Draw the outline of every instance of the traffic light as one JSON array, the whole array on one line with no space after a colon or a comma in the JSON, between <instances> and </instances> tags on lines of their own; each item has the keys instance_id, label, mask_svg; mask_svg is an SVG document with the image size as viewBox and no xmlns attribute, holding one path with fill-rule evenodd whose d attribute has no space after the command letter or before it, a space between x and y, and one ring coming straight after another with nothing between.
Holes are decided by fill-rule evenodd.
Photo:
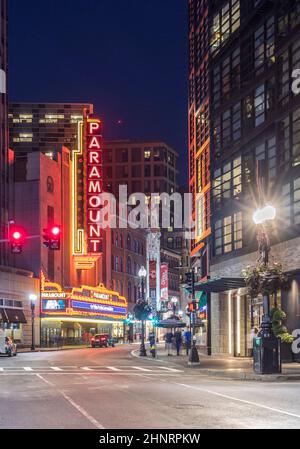
<instances>
[{"instance_id":1,"label":"traffic light","mask_svg":"<svg viewBox=\"0 0 300 449\"><path fill-rule=\"evenodd\" d=\"M192 287L192 272L189 272L185 274L186 280L186 284L190 287Z\"/></svg>"},{"instance_id":2,"label":"traffic light","mask_svg":"<svg viewBox=\"0 0 300 449\"><path fill-rule=\"evenodd\" d=\"M49 250L53 250L56 251L60 250L61 238L61 226L59 225L52 225L43 230L43 245L49 249Z\"/></svg>"},{"instance_id":3,"label":"traffic light","mask_svg":"<svg viewBox=\"0 0 300 449\"><path fill-rule=\"evenodd\" d=\"M186 279L186 283L188 287L189 288L193 298L195 297L195 272L193 268L191 271L185 274Z\"/></svg>"},{"instance_id":4,"label":"traffic light","mask_svg":"<svg viewBox=\"0 0 300 449\"><path fill-rule=\"evenodd\" d=\"M197 311L197 306L196 301L193 301L188 304L188 309L190 313L193 313Z\"/></svg>"},{"instance_id":5,"label":"traffic light","mask_svg":"<svg viewBox=\"0 0 300 449\"><path fill-rule=\"evenodd\" d=\"M9 240L12 254L20 254L22 253L23 245L26 239L26 234L23 228L22 228L18 226L10 226L9 233Z\"/></svg>"}]
</instances>

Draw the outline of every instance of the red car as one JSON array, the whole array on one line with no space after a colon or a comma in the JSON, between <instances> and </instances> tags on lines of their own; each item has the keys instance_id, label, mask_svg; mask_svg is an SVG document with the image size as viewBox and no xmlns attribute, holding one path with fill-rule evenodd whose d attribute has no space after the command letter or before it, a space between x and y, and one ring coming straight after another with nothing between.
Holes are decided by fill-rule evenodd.
<instances>
[{"instance_id":1,"label":"red car","mask_svg":"<svg viewBox=\"0 0 300 449\"><path fill-rule=\"evenodd\" d=\"M96 334L91 340L91 344L92 348L96 348L97 347L102 348L100 347L105 347L107 348L109 344L109 335L105 334Z\"/></svg>"}]
</instances>

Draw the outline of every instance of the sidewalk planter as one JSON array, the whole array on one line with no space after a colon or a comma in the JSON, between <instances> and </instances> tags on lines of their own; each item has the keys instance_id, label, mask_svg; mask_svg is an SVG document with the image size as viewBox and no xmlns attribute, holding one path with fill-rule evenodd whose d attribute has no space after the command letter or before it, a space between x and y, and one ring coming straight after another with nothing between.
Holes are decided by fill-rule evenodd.
<instances>
[{"instance_id":1,"label":"sidewalk planter","mask_svg":"<svg viewBox=\"0 0 300 449\"><path fill-rule=\"evenodd\" d=\"M281 359L282 363L292 363L294 360L292 349L292 344L284 342L281 342Z\"/></svg>"}]
</instances>

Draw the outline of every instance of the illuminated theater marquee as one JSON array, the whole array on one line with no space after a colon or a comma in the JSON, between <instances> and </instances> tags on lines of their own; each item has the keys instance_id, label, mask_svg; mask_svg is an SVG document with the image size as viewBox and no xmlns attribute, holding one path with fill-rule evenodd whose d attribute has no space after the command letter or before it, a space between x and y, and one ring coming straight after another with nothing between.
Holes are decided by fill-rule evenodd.
<instances>
[{"instance_id":1,"label":"illuminated theater marquee","mask_svg":"<svg viewBox=\"0 0 300 449\"><path fill-rule=\"evenodd\" d=\"M123 321L127 318L128 308L128 304L126 298L121 295L117 292L109 290L102 284L97 287L81 286L83 287L76 287L64 292L59 284L55 284L47 281L42 273L41 296L41 313L43 318L48 317L53 317L68 318L72 317L103 320Z\"/></svg>"},{"instance_id":2,"label":"illuminated theater marquee","mask_svg":"<svg viewBox=\"0 0 300 449\"><path fill-rule=\"evenodd\" d=\"M100 254L102 251L102 230L100 224L101 201L99 196L102 192L102 147L101 124L99 120L93 119L88 119L87 122L87 250L88 254Z\"/></svg>"}]
</instances>

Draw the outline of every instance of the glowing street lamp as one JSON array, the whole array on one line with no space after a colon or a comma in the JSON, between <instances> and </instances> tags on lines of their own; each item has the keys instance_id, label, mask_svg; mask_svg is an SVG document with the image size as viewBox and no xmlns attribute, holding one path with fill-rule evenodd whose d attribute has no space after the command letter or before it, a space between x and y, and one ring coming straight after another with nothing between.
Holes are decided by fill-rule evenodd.
<instances>
[{"instance_id":1,"label":"glowing street lamp","mask_svg":"<svg viewBox=\"0 0 300 449\"><path fill-rule=\"evenodd\" d=\"M143 304L145 304L145 280L147 275L147 271L143 265L139 270L138 275L141 281L141 291ZM147 354L145 346L145 323L143 318L141 321L142 326L141 335L140 357L141 356L146 358Z\"/></svg>"},{"instance_id":2,"label":"glowing street lamp","mask_svg":"<svg viewBox=\"0 0 300 449\"><path fill-rule=\"evenodd\" d=\"M263 314L260 331L254 343L254 371L261 374L268 374L279 373L281 370L281 365L279 343L273 332L270 314L270 299L269 295L266 291L263 295ZM268 224L276 218L276 209L272 205L268 204L263 207L256 210L253 215L253 221L257 226L257 236L259 251L263 265L267 268L269 260L269 254L271 249L270 240L268 234ZM262 352L258 354L257 344ZM260 360L260 364L255 362L255 359Z\"/></svg>"},{"instance_id":3,"label":"glowing street lamp","mask_svg":"<svg viewBox=\"0 0 300 449\"><path fill-rule=\"evenodd\" d=\"M253 220L256 225L262 224L268 221L273 221L276 217L276 209L270 204L256 210L253 215Z\"/></svg>"}]
</instances>

